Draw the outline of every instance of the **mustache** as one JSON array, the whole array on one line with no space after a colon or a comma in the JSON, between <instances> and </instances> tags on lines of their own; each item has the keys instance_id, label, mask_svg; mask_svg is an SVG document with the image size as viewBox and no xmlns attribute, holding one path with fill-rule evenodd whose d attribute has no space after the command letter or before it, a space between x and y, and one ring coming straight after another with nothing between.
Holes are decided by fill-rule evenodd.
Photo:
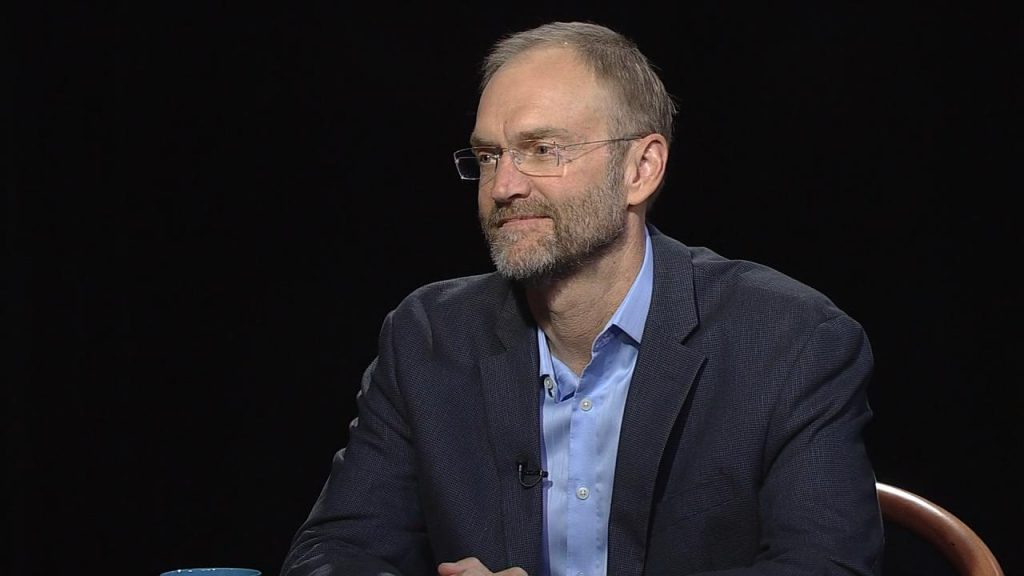
<instances>
[{"instance_id":1,"label":"mustache","mask_svg":"<svg viewBox=\"0 0 1024 576\"><path fill-rule=\"evenodd\" d=\"M499 227L503 222L517 218L528 217L543 217L554 218L554 211L548 203L543 201L529 201L523 200L516 202L499 206L487 217L487 225L491 227Z\"/></svg>"}]
</instances>

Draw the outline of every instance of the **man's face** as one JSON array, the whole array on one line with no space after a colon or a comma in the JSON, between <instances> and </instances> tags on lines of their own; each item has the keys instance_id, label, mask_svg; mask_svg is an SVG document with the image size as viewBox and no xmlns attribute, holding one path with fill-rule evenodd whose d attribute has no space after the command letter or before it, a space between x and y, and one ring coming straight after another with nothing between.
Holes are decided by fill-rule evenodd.
<instances>
[{"instance_id":1,"label":"man's face","mask_svg":"<svg viewBox=\"0 0 1024 576\"><path fill-rule=\"evenodd\" d=\"M510 278L527 281L556 277L571 272L589 261L619 237L624 228L627 214L622 165L611 156L609 146L587 146L564 152L570 161L562 177L526 176L517 170L508 154L502 156L494 176L480 182L478 200L481 225L498 272ZM525 53L502 67L489 83L481 96L473 138L474 144L508 147L532 138L564 144L618 137L607 133L606 119L610 96L598 84L592 73L579 63L572 52L563 48L542 48Z\"/></svg>"}]
</instances>

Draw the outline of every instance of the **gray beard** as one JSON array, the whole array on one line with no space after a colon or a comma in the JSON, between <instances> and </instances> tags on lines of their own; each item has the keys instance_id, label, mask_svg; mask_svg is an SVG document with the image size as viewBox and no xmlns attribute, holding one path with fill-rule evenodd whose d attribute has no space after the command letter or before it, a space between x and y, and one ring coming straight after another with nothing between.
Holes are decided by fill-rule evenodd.
<instances>
[{"instance_id":1,"label":"gray beard","mask_svg":"<svg viewBox=\"0 0 1024 576\"><path fill-rule=\"evenodd\" d=\"M620 239L625 228L626 216L625 202L621 188L622 171L614 161L606 172L604 183L587 189L581 195L556 204L540 198L522 200L499 206L487 217L481 216L481 225L490 248L490 255L498 273L504 277L531 285L541 284L568 276L602 255ZM542 215L552 219L553 231L548 235L538 239L530 246L521 246L525 234L515 231L503 231L497 225L502 219L523 214Z\"/></svg>"}]
</instances>

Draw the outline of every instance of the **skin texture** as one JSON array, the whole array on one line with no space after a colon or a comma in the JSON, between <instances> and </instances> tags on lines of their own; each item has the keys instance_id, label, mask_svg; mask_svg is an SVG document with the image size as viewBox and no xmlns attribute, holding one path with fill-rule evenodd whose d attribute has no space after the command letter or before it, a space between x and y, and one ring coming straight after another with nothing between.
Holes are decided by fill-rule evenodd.
<instances>
[{"instance_id":1,"label":"skin texture","mask_svg":"<svg viewBox=\"0 0 1024 576\"><path fill-rule=\"evenodd\" d=\"M456 562L443 563L438 566L438 576L486 576L494 574L496 576L527 576L526 572L520 568L516 567L511 568L495 573L490 572L477 558L469 557Z\"/></svg>"},{"instance_id":2,"label":"skin texture","mask_svg":"<svg viewBox=\"0 0 1024 576\"><path fill-rule=\"evenodd\" d=\"M625 212L622 208L621 173L618 163L608 162L603 181L559 201L551 201L536 193L525 199L497 204L487 217L481 219L481 225L491 249L492 259L499 273L509 278L534 285L559 277L565 277L597 257L618 239L625 225ZM550 223L550 233L541 235L531 234L531 230L538 221ZM522 248L531 239L535 245Z\"/></svg>"},{"instance_id":3,"label":"skin texture","mask_svg":"<svg viewBox=\"0 0 1024 576\"><path fill-rule=\"evenodd\" d=\"M624 297L643 262L646 203L663 177L669 149L663 135L652 134L630 142L621 164L612 165L612 150L606 145L588 146L567 153L571 159L563 177L531 177L518 171L507 154L501 157L494 177L480 183L478 198L480 219L498 270L514 271L523 280L532 315L547 335L551 351L579 375L590 361L592 343ZM475 145L510 146L527 139L543 139L565 144L628 136L609 133L607 118L615 100L570 48L559 46L533 48L508 62L495 74L481 95L471 142ZM438 565L439 576L472 576L492 574L474 557ZM522 575L522 569L510 568L496 574Z\"/></svg>"},{"instance_id":4,"label":"skin texture","mask_svg":"<svg viewBox=\"0 0 1024 576\"><path fill-rule=\"evenodd\" d=\"M493 223L492 215L506 213L538 216L505 222L498 228L485 231L489 238L498 238L501 258L521 265L561 256L564 263L555 273L526 284L532 314L548 335L553 352L579 374L589 361L591 343L624 297L643 260L643 234L647 200L663 178L669 150L663 135L653 134L630 142L622 166L612 167L618 178L608 179L610 151L607 146L587 147L573 152L564 177L531 177L520 173L506 156L501 159L494 178L480 184L478 199L481 221L487 226ZM608 112L615 101L569 47L542 47L526 52L506 64L495 74L481 96L472 142L505 147L525 139L541 137L565 144L624 136L608 133ZM585 207L575 218L608 226L576 226L558 218L558 207L546 214L537 206ZM552 255L551 247L562 232L573 237L565 243L585 248L575 253ZM588 195L601 197L599 202L585 200Z\"/></svg>"}]
</instances>

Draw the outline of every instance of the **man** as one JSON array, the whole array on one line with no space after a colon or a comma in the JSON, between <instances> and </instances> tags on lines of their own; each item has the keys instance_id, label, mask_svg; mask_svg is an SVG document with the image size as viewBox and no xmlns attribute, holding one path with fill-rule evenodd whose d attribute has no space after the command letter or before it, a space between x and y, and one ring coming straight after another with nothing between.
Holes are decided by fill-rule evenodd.
<instances>
[{"instance_id":1,"label":"man","mask_svg":"<svg viewBox=\"0 0 1024 576\"><path fill-rule=\"evenodd\" d=\"M646 223L646 213L664 178L675 107L649 63L630 41L604 27L583 23L553 23L500 40L486 62L471 148L455 153L460 176L478 181L480 219L498 273L440 282L416 290L386 317L379 337L379 354L364 376L357 421L309 518L296 535L282 574L504 574L607 575L670 574L874 574L878 568L882 535L872 470L862 442L862 429L870 418L865 392L872 366L870 347L861 327L815 290L766 267L679 244Z\"/></svg>"}]
</instances>

